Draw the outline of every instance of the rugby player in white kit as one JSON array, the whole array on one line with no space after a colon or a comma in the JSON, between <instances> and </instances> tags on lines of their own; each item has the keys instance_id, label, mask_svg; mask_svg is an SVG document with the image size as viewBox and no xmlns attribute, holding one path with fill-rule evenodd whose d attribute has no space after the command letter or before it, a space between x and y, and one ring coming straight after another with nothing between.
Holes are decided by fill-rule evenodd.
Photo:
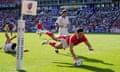
<instances>
[{"instance_id":1,"label":"rugby player in white kit","mask_svg":"<svg viewBox=\"0 0 120 72\"><path fill-rule=\"evenodd\" d=\"M56 23L57 23L59 27L58 34L61 35L68 35L69 34L68 30L69 24L70 24L69 19L67 15L67 10L64 9L63 11L62 9L61 16L60 15L56 21Z\"/></svg>"}]
</instances>

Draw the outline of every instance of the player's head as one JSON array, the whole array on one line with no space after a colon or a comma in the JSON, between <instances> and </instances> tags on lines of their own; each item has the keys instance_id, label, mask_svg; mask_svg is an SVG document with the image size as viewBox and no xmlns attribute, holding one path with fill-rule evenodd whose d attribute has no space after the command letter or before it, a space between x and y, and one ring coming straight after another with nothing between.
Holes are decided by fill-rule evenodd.
<instances>
[{"instance_id":1,"label":"player's head","mask_svg":"<svg viewBox=\"0 0 120 72\"><path fill-rule=\"evenodd\" d=\"M62 17L63 16L66 16L67 14L67 10L65 9L64 8L61 12Z\"/></svg>"},{"instance_id":2,"label":"player's head","mask_svg":"<svg viewBox=\"0 0 120 72\"><path fill-rule=\"evenodd\" d=\"M5 23L5 25L9 25L9 23Z\"/></svg>"},{"instance_id":3,"label":"player's head","mask_svg":"<svg viewBox=\"0 0 120 72\"><path fill-rule=\"evenodd\" d=\"M14 22L10 22L10 24L14 24Z\"/></svg>"},{"instance_id":4,"label":"player's head","mask_svg":"<svg viewBox=\"0 0 120 72\"><path fill-rule=\"evenodd\" d=\"M42 20L39 20L39 23L42 23Z\"/></svg>"},{"instance_id":5,"label":"player's head","mask_svg":"<svg viewBox=\"0 0 120 72\"><path fill-rule=\"evenodd\" d=\"M78 28L76 32L77 32L78 36L82 36L84 33L83 34L83 29L82 28Z\"/></svg>"},{"instance_id":6,"label":"player's head","mask_svg":"<svg viewBox=\"0 0 120 72\"><path fill-rule=\"evenodd\" d=\"M77 31L77 33L83 32L83 29L82 28L78 28Z\"/></svg>"},{"instance_id":7,"label":"player's head","mask_svg":"<svg viewBox=\"0 0 120 72\"><path fill-rule=\"evenodd\" d=\"M15 50L16 46L16 43L12 43L11 49Z\"/></svg>"}]
</instances>

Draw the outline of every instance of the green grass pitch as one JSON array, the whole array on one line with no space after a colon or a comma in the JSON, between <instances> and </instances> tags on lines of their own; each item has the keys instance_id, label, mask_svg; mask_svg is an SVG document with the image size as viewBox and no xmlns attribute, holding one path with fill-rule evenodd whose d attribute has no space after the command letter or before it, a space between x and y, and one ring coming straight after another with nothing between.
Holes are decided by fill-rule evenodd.
<instances>
[{"instance_id":1,"label":"green grass pitch","mask_svg":"<svg viewBox=\"0 0 120 72\"><path fill-rule=\"evenodd\" d=\"M120 72L120 38L120 34L86 34L86 35L91 43L94 49L94 50L92 53L88 50L86 45L83 43L77 46L75 46L74 50L78 57L82 59L83 61L83 65L79 67L74 67L73 64L73 60L69 51L69 48L65 50L60 50L60 53L58 54L55 53L53 48L51 46L47 45L41 45L41 42L46 39L51 40L49 37L43 34L41 38L36 34L34 33L25 33L24 40L25 45L23 46L28 49L29 49L29 52L24 53L24 59L23 61L24 71L16 71L16 59L15 54L10 54L4 53L4 52L1 48L0 53L0 72ZM5 40L4 33L0 33L0 45L3 45ZM16 42L18 40L16 39L12 42Z\"/></svg>"}]
</instances>

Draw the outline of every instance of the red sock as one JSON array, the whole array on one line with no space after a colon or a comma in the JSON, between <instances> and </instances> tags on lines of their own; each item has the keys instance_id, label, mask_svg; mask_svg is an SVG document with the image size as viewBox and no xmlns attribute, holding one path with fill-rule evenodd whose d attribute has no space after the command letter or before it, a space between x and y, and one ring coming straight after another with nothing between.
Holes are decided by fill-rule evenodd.
<instances>
[{"instance_id":1,"label":"red sock","mask_svg":"<svg viewBox=\"0 0 120 72\"><path fill-rule=\"evenodd\" d=\"M49 42L49 45L54 46L55 46L56 43L54 42Z\"/></svg>"},{"instance_id":2,"label":"red sock","mask_svg":"<svg viewBox=\"0 0 120 72\"><path fill-rule=\"evenodd\" d=\"M54 34L51 32L46 32L45 34L49 35L47 36L52 36Z\"/></svg>"}]
</instances>

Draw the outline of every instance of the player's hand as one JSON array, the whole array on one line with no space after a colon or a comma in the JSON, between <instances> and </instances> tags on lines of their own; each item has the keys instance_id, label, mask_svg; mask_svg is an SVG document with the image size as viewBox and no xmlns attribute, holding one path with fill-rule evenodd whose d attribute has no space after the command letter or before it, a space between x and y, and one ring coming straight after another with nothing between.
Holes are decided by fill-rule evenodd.
<instances>
[{"instance_id":1,"label":"player's hand","mask_svg":"<svg viewBox=\"0 0 120 72\"><path fill-rule=\"evenodd\" d=\"M63 24L59 25L60 28L61 26L61 28L65 26L61 25Z\"/></svg>"},{"instance_id":2,"label":"player's hand","mask_svg":"<svg viewBox=\"0 0 120 72\"><path fill-rule=\"evenodd\" d=\"M77 57L72 58L75 60L73 61L76 61L80 59Z\"/></svg>"},{"instance_id":3,"label":"player's hand","mask_svg":"<svg viewBox=\"0 0 120 72\"><path fill-rule=\"evenodd\" d=\"M89 48L90 52L91 51L95 50L93 48Z\"/></svg>"}]
</instances>

